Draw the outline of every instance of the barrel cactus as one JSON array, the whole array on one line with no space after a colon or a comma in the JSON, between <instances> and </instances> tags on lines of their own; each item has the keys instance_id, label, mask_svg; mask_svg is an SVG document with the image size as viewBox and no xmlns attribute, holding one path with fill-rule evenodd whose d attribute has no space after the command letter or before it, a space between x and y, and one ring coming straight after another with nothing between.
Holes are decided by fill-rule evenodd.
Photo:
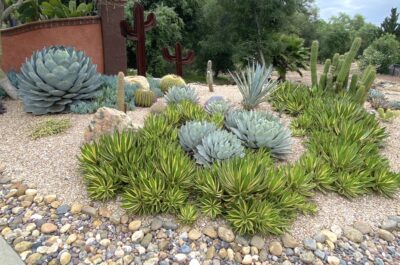
<instances>
[{"instance_id":1,"label":"barrel cactus","mask_svg":"<svg viewBox=\"0 0 400 265\"><path fill-rule=\"evenodd\" d=\"M18 76L18 86L26 112L30 112L36 115L42 115L48 113L55 113L67 110L71 104L88 99L93 99L102 83L101 77L96 70L97 66L93 64L90 58L85 55L83 51L76 51L73 47L52 46L35 52L21 67L21 72Z\"/></svg>"},{"instance_id":2,"label":"barrel cactus","mask_svg":"<svg viewBox=\"0 0 400 265\"><path fill-rule=\"evenodd\" d=\"M151 90L150 89L146 89L140 88L135 93L135 104L136 106L145 107L149 107L156 101L156 97L155 93Z\"/></svg>"},{"instance_id":3,"label":"barrel cactus","mask_svg":"<svg viewBox=\"0 0 400 265\"><path fill-rule=\"evenodd\" d=\"M162 78L160 82L160 87L163 92L166 93L171 87L175 86L179 87L187 85L186 84L183 78L179 76L171 74L172 75L167 75L163 77Z\"/></svg>"}]
</instances>

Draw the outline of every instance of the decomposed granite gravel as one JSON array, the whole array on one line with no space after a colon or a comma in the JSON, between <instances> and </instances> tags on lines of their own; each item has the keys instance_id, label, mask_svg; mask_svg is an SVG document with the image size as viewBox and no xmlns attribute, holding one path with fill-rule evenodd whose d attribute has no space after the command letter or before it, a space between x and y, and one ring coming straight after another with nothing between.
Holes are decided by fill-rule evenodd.
<instances>
[{"instance_id":1,"label":"decomposed granite gravel","mask_svg":"<svg viewBox=\"0 0 400 265\"><path fill-rule=\"evenodd\" d=\"M6 165L6 169L3 175L14 181L21 181L35 188L42 194L57 194L57 199L63 203L70 204L77 202L97 207L102 207L120 215L124 213L120 208L118 200L112 201L105 204L89 202L84 185L78 170L78 165L76 157L79 153L79 148L83 141L83 133L90 120L91 115L77 115L71 114L51 115L52 118L70 118L72 127L65 133L35 140L29 138L29 131L32 126L49 117L35 116L23 112L23 105L19 102L7 100L4 102L8 112L0 116L0 164ZM342 226L350 225L357 220L365 222L369 225L374 227L388 215L396 215L400 204L400 192L392 199L388 199L381 196L367 195L350 201L332 193L325 195L317 193L314 198L319 210L315 216L300 216L291 229L291 233L295 238L300 239L313 236L316 231L335 225ZM399 171L400 167L398 163L400 152L400 119L396 119L394 122L382 124L387 127L389 137L386 147L381 151L389 159L394 170ZM241 96L235 86L215 86L215 93L209 93L206 85L192 84L198 90L201 105L211 96L216 95L222 96L236 106L240 104ZM296 161L304 151L301 138L293 138L293 153L288 158L288 163ZM127 114L139 125L143 123L144 119L149 113L149 109L139 108ZM271 107L266 102L259 106L259 110L271 111ZM281 120L288 127L290 122L290 117L282 115Z\"/></svg>"}]
</instances>

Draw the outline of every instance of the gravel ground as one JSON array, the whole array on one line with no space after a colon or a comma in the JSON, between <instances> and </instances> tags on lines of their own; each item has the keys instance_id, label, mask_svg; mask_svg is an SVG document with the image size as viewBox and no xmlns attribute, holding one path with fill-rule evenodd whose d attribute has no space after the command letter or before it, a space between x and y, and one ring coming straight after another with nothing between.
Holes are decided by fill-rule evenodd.
<instances>
[{"instance_id":1,"label":"gravel ground","mask_svg":"<svg viewBox=\"0 0 400 265\"><path fill-rule=\"evenodd\" d=\"M4 101L8 112L0 117L0 161L7 165L7 174L15 180L23 180L27 183L35 185L41 194L57 194L60 200L66 203L79 202L96 206L105 206L110 210L120 212L122 211L114 201L105 204L93 203L88 199L82 179L78 171L76 156L79 152L79 147L83 141L83 132L90 120L91 115L77 115L67 114L50 116L56 118L71 118L72 127L66 133L33 141L28 137L30 129L33 125L49 117L37 117L24 113L20 102ZM395 215L400 204L400 192L393 200L374 195L364 196L351 201L332 193L328 195L318 194L314 197L319 209L315 216L303 216L298 219L293 226L292 231L293 236L300 239L310 236L322 228L336 224L342 226L348 225L357 220L362 220L372 225L383 220L384 216ZM394 170L400 171L398 160L400 143L399 139L400 129L400 119L396 119L393 123L385 124L390 135L387 146L382 152L390 160ZM240 95L234 86L217 86L213 94L222 96L231 102L234 106L238 106L241 99ZM300 157L304 150L301 138L293 138L293 154L288 157L288 162L294 162ZM149 109L138 108L133 112L127 113L137 124L141 124L149 113ZM199 93L200 103L204 103L211 95L207 90L207 86L194 84ZM287 126L290 122L290 117L284 115L280 118ZM260 106L260 110L271 110L270 106L265 103Z\"/></svg>"}]
</instances>

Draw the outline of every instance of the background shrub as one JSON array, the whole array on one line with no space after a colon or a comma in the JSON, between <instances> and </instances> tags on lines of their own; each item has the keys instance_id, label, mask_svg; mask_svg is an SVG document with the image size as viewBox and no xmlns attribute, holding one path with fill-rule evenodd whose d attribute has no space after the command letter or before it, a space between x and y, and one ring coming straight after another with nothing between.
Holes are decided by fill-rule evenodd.
<instances>
[{"instance_id":1,"label":"background shrub","mask_svg":"<svg viewBox=\"0 0 400 265\"><path fill-rule=\"evenodd\" d=\"M379 73L387 74L389 70L389 66L396 63L400 63L400 41L394 35L386 34L381 37L373 41L371 45L365 50L360 60L360 68L365 69L369 65L374 65Z\"/></svg>"}]
</instances>

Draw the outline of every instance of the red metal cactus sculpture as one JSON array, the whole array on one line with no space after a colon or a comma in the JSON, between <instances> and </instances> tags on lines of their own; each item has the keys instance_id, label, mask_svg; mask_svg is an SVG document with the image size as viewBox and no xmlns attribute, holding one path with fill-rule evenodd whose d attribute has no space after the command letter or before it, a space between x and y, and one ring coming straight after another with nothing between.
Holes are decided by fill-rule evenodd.
<instances>
[{"instance_id":1,"label":"red metal cactus sculpture","mask_svg":"<svg viewBox=\"0 0 400 265\"><path fill-rule=\"evenodd\" d=\"M156 23L156 18L154 13L148 14L147 18L148 19L144 20L144 8L142 4L136 3L134 7L134 25L133 29L126 20L120 21L121 34L127 39L136 41L136 58L138 73L138 75L146 76L146 70L145 37L145 32L148 31L154 27Z\"/></svg>"},{"instance_id":2,"label":"red metal cactus sculpture","mask_svg":"<svg viewBox=\"0 0 400 265\"><path fill-rule=\"evenodd\" d=\"M175 56L174 56L170 54L168 48L163 48L163 56L167 61L176 63L176 74L182 77L183 75L183 65L189 64L193 62L194 58L194 52L191 50L189 50L187 56L184 58L182 58L182 47L180 43L176 43L175 48Z\"/></svg>"}]
</instances>

